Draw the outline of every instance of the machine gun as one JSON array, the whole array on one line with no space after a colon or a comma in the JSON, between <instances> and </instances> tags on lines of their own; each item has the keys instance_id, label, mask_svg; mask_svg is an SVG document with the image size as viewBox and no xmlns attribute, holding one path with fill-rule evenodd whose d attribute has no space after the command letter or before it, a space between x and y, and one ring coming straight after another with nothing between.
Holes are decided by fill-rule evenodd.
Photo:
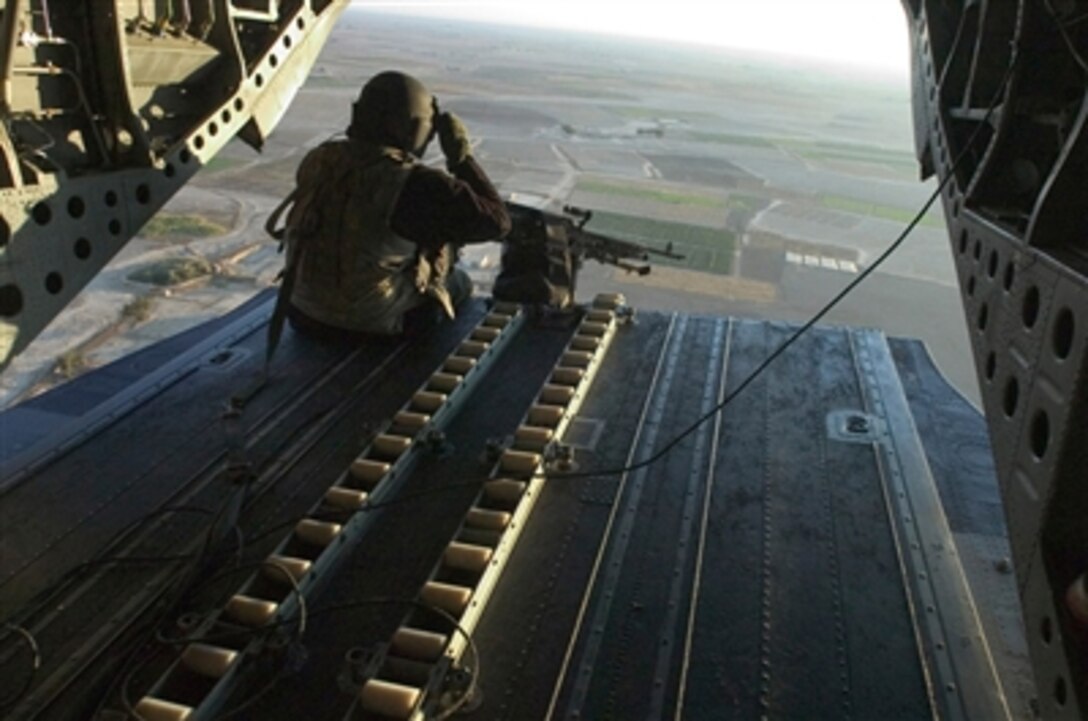
<instances>
[{"instance_id":1,"label":"machine gun","mask_svg":"<svg viewBox=\"0 0 1088 721\"><path fill-rule=\"evenodd\" d=\"M501 271L495 282L494 297L504 300L545 304L561 308L573 303L577 274L586 258L643 276L651 272L650 256L680 260L685 257L675 252L671 241L662 249L609 236L585 229L593 215L593 211L569 205L564 206L560 214L507 201L506 205L512 222L512 230L504 241Z\"/></svg>"}]
</instances>

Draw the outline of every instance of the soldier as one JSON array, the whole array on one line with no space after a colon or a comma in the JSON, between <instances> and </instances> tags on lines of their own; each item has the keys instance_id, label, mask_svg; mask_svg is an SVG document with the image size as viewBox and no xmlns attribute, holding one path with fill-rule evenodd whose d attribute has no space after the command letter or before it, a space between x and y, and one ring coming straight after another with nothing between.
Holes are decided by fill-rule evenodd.
<instances>
[{"instance_id":1,"label":"soldier","mask_svg":"<svg viewBox=\"0 0 1088 721\"><path fill-rule=\"evenodd\" d=\"M472 157L469 133L457 116L439 110L437 101L418 80L400 72L383 72L367 82L354 106L346 138L328 141L310 152L299 166L291 209L286 222L287 266L283 289L288 300L286 314L295 328L307 334L333 339L353 338L361 333L396 334L414 326L427 326L440 311L453 319L455 306L471 294L471 280L455 264L458 245L499 239L509 233L510 221L503 202L485 173ZM420 164L419 160L437 134L449 173Z\"/></svg>"}]
</instances>

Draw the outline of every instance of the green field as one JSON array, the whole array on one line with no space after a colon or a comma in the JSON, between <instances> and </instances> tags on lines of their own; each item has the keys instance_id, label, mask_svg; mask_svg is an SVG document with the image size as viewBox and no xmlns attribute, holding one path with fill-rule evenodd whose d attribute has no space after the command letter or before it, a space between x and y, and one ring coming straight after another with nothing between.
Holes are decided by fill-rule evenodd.
<instances>
[{"instance_id":1,"label":"green field","mask_svg":"<svg viewBox=\"0 0 1088 721\"><path fill-rule=\"evenodd\" d=\"M142 228L140 235L145 238L152 239L161 239L171 237L183 237L187 239L193 239L213 237L225 234L228 229L222 225L199 215L159 212Z\"/></svg>"},{"instance_id":2,"label":"green field","mask_svg":"<svg viewBox=\"0 0 1088 721\"><path fill-rule=\"evenodd\" d=\"M819 200L824 207L841 212L892 221L905 224L909 223L915 216L915 212L901 208L873 203L845 196L831 195L822 195ZM945 228L944 221L932 210L922 218L918 225L939 228Z\"/></svg>"},{"instance_id":3,"label":"green field","mask_svg":"<svg viewBox=\"0 0 1088 721\"><path fill-rule=\"evenodd\" d=\"M651 263L657 265L668 265L724 275L730 273L736 239L734 234L726 230L650 219L614 213L596 211L586 229L663 250L668 243L672 243L674 252L687 256L682 260L673 260L651 256Z\"/></svg>"},{"instance_id":4,"label":"green field","mask_svg":"<svg viewBox=\"0 0 1088 721\"><path fill-rule=\"evenodd\" d=\"M585 192L619 196L659 202L674 205L683 205L707 208L724 208L728 205L727 199L694 192L685 192L673 189L662 189L623 183L600 180L580 179L575 190Z\"/></svg>"},{"instance_id":5,"label":"green field","mask_svg":"<svg viewBox=\"0 0 1088 721\"><path fill-rule=\"evenodd\" d=\"M147 265L129 274L128 279L138 282L167 287L213 274L213 267L209 262L201 258L172 258Z\"/></svg>"}]
</instances>

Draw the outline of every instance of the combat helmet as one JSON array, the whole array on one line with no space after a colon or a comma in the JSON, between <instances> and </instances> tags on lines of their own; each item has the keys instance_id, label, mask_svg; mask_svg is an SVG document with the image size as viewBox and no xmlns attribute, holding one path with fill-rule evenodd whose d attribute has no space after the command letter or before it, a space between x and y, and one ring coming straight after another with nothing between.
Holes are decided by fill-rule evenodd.
<instances>
[{"instance_id":1,"label":"combat helmet","mask_svg":"<svg viewBox=\"0 0 1088 721\"><path fill-rule=\"evenodd\" d=\"M398 148L420 158L434 135L435 102L432 95L420 81L413 77L397 71L385 71L371 78L363 87L357 101L353 104L351 124L347 131L349 137L380 145Z\"/></svg>"}]
</instances>

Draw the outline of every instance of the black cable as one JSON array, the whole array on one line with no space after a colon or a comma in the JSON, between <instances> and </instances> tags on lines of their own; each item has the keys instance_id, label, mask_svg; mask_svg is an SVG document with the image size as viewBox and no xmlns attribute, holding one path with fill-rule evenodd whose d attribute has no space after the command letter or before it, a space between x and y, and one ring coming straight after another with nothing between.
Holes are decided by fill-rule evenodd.
<instances>
[{"instance_id":1,"label":"black cable","mask_svg":"<svg viewBox=\"0 0 1088 721\"><path fill-rule=\"evenodd\" d=\"M1019 57L1015 54L993 99L979 124L958 154L935 190L897 238L868 266L773 351L720 402L667 442L661 449L642 461L617 468L567 473L541 473L533 477L544 477L550 480L584 478L615 475L620 475L648 467L658 462L683 441L712 419L764 373L769 366L805 335L831 311L889 259L902 245L942 193L952 179L1001 102Z\"/></svg>"},{"instance_id":2,"label":"black cable","mask_svg":"<svg viewBox=\"0 0 1088 721\"><path fill-rule=\"evenodd\" d=\"M39 646L36 639L32 633L22 626L11 623L4 623L5 629L19 636L23 640L30 650L32 655L30 669L21 686L7 697L0 699L0 709L7 709L19 703L28 693L41 666L42 659Z\"/></svg>"}]
</instances>

